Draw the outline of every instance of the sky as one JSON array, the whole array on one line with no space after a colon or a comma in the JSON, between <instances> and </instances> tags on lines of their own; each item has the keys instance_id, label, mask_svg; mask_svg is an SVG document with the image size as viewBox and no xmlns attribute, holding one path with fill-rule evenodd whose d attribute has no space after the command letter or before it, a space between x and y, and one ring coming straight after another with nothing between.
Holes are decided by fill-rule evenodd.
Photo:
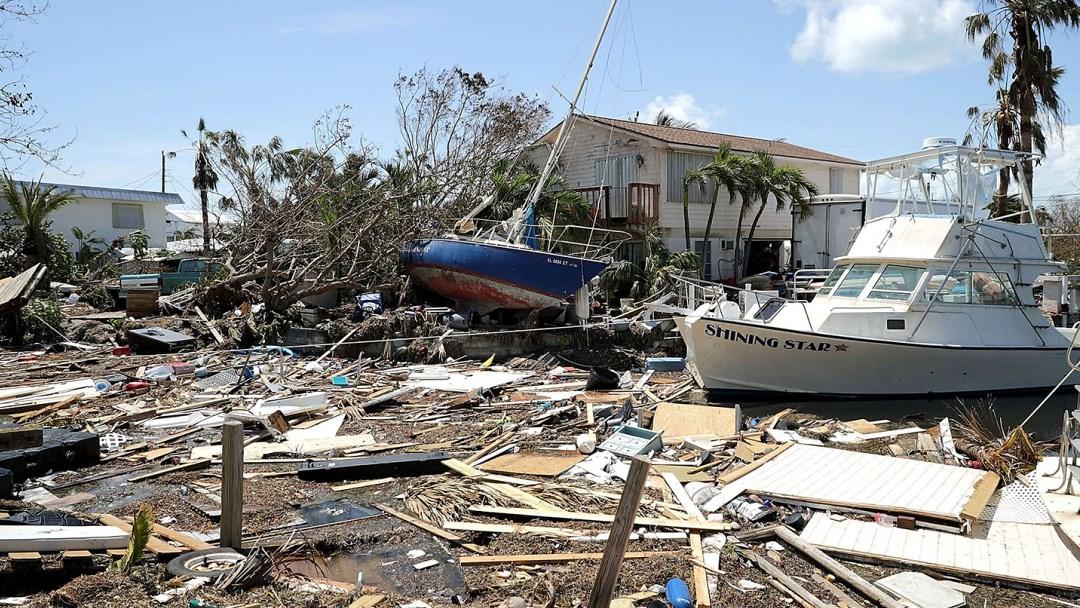
<instances>
[{"instance_id":1,"label":"sky","mask_svg":"<svg viewBox=\"0 0 1080 608\"><path fill-rule=\"evenodd\" d=\"M22 71L56 143L72 140L56 168L30 163L19 169L21 176L97 186L159 189L161 150L179 151L168 163L166 189L193 205L191 140L184 137L202 116L210 129L234 129L256 144L279 134L290 147L311 142L311 124L327 110L348 105L355 135L378 146L383 156L391 157L398 143L393 82L399 73L456 66L498 78L506 89L540 95L561 116L577 81L608 4L607 0L549 0L545 2L323 0L319 2L264 0L258 2L53 0L46 13L31 23L4 23L0 30L10 43L23 45L31 53ZM929 135L962 138L969 126L966 108L992 104L985 63L963 36L962 20L976 9L976 0L621 0L580 106L591 114L648 120L660 109L714 131L786 141L865 161L912 151ZM1036 174L1035 194L1039 197L1080 191L1080 114L1071 111ZM1058 91L1067 105L1080 104L1080 32L1058 32L1051 39L1055 62L1067 69Z\"/></svg>"}]
</instances>

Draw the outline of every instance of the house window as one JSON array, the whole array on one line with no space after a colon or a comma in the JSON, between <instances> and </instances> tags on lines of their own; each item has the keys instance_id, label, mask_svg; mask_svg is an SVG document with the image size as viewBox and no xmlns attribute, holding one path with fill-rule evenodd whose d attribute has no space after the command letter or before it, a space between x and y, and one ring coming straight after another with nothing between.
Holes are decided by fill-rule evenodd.
<instances>
[{"instance_id":1,"label":"house window","mask_svg":"<svg viewBox=\"0 0 1080 608\"><path fill-rule=\"evenodd\" d=\"M694 242L695 253L698 257L699 261L703 261L703 267L704 269L703 278L707 280L712 280L712 274L711 246L706 246L708 242L701 240Z\"/></svg>"},{"instance_id":2,"label":"house window","mask_svg":"<svg viewBox=\"0 0 1080 608\"><path fill-rule=\"evenodd\" d=\"M837 194L844 192L843 168L829 168L829 194Z\"/></svg>"},{"instance_id":3,"label":"house window","mask_svg":"<svg viewBox=\"0 0 1080 608\"><path fill-rule=\"evenodd\" d=\"M113 228L124 229L143 229L145 225L142 205L132 204L112 203L112 212Z\"/></svg>"},{"instance_id":4,"label":"house window","mask_svg":"<svg viewBox=\"0 0 1080 608\"><path fill-rule=\"evenodd\" d=\"M696 170L712 161L711 155L679 152L667 152L667 185L668 193L667 197L669 202L682 202L683 190L683 180L689 171ZM714 186L711 180L707 180L704 188L694 184L690 189L688 198L691 203L711 203L713 196Z\"/></svg>"}]
</instances>

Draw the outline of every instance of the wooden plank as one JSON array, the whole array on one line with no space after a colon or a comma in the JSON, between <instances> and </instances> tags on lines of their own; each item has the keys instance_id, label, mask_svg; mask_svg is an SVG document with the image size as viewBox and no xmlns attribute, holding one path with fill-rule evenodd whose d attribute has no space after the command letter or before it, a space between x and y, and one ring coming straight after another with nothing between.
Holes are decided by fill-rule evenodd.
<instances>
[{"instance_id":1,"label":"wooden plank","mask_svg":"<svg viewBox=\"0 0 1080 608\"><path fill-rule=\"evenodd\" d=\"M470 465L491 453L512 439L514 435L514 431L507 431L498 437L492 442L482 449L465 460L464 463Z\"/></svg>"},{"instance_id":2,"label":"wooden plank","mask_svg":"<svg viewBox=\"0 0 1080 608\"><path fill-rule=\"evenodd\" d=\"M480 470L500 473L554 477L561 474L585 458L578 451L562 453L539 453L535 452L527 453L522 452L511 454L504 454L477 466Z\"/></svg>"},{"instance_id":3,"label":"wooden plank","mask_svg":"<svg viewBox=\"0 0 1080 608\"><path fill-rule=\"evenodd\" d=\"M214 546L193 536L183 532L177 531L160 524L153 523L153 533L159 536L182 544L192 550L201 550L214 548Z\"/></svg>"},{"instance_id":4,"label":"wooden plank","mask_svg":"<svg viewBox=\"0 0 1080 608\"><path fill-rule=\"evenodd\" d=\"M214 322L211 321L200 308L199 306L195 306L194 309L199 318L205 323L212 336L218 345L224 344L225 340L215 326ZM355 327L353 331L356 331Z\"/></svg>"},{"instance_id":5,"label":"wooden plank","mask_svg":"<svg viewBox=\"0 0 1080 608\"><path fill-rule=\"evenodd\" d=\"M10 552L7 554L9 559L13 562L26 563L41 562L42 557L39 552L25 551L19 552Z\"/></svg>"},{"instance_id":6,"label":"wooden plank","mask_svg":"<svg viewBox=\"0 0 1080 608\"><path fill-rule=\"evenodd\" d=\"M632 459L630 468L616 512L614 516L611 529L591 593L588 608L607 608L617 583L619 571L625 555L630 535L633 531L634 523L646 481L649 475L649 459L638 456Z\"/></svg>"},{"instance_id":7,"label":"wooden plank","mask_svg":"<svg viewBox=\"0 0 1080 608\"><path fill-rule=\"evenodd\" d=\"M694 590L695 603L698 608L706 608L711 606L711 598L706 569L698 564L704 562L701 537L699 533L691 533L689 536L689 542L691 550L691 554L696 563L692 567L692 575Z\"/></svg>"},{"instance_id":8,"label":"wooden plank","mask_svg":"<svg viewBox=\"0 0 1080 608\"><path fill-rule=\"evenodd\" d=\"M480 522L461 522L449 521L442 524L445 530L508 534L532 534L565 538L569 538L588 535L589 531L570 528L560 528L545 526L536 526L513 524L496 524Z\"/></svg>"},{"instance_id":9,"label":"wooden plank","mask_svg":"<svg viewBox=\"0 0 1080 608\"><path fill-rule=\"evenodd\" d=\"M186 552L182 548L171 545L151 534L146 549L152 552L164 556L174 556ZM125 521L111 514L95 514L100 523L118 528L125 532L130 534L131 530L131 525Z\"/></svg>"},{"instance_id":10,"label":"wooden plank","mask_svg":"<svg viewBox=\"0 0 1080 608\"><path fill-rule=\"evenodd\" d=\"M220 546L240 549L242 545L243 529L243 474L245 449L243 423L236 420L229 420L222 425L222 513L220 525Z\"/></svg>"},{"instance_id":11,"label":"wooden plank","mask_svg":"<svg viewBox=\"0 0 1080 608\"><path fill-rule=\"evenodd\" d=\"M747 465L731 471L726 472L717 478L717 482L723 484L728 484L750 473L783 453L791 447L798 444L792 442L783 444L777 448L751 463Z\"/></svg>"},{"instance_id":12,"label":"wooden plank","mask_svg":"<svg viewBox=\"0 0 1080 608\"><path fill-rule=\"evenodd\" d=\"M494 483L487 482L482 484L487 488L509 498L534 509L547 510L562 510L561 508L548 502L543 500L536 496L508 484Z\"/></svg>"},{"instance_id":13,"label":"wooden plank","mask_svg":"<svg viewBox=\"0 0 1080 608\"><path fill-rule=\"evenodd\" d=\"M472 505L469 510L480 513L505 516L560 520L581 521L588 521L600 523L613 523L614 515L564 511L546 511L534 509L496 507L484 505ZM639 526L666 527L677 529L718 532L729 531L735 528L735 524L728 522L696 521L683 521L664 518L640 517L635 518L634 523Z\"/></svg>"},{"instance_id":14,"label":"wooden plank","mask_svg":"<svg viewBox=\"0 0 1080 608\"><path fill-rule=\"evenodd\" d=\"M795 533L785 526L779 526L775 529L777 537L803 554L878 604L886 608L904 608L903 604L897 601L877 587L863 578L816 547L804 541Z\"/></svg>"},{"instance_id":15,"label":"wooden plank","mask_svg":"<svg viewBox=\"0 0 1080 608\"><path fill-rule=\"evenodd\" d=\"M515 555L463 556L458 558L459 565L464 566L544 564L589 560L597 560L602 559L604 553L566 553L564 554L537 554ZM646 551L642 552L625 552L623 559L643 559L667 556L678 555L679 551Z\"/></svg>"},{"instance_id":16,"label":"wooden plank","mask_svg":"<svg viewBox=\"0 0 1080 608\"><path fill-rule=\"evenodd\" d=\"M738 407L730 408L666 402L662 402L657 405L652 423L652 430L663 432L663 439L666 446L680 443L684 437L707 434L714 434L720 436L728 436L738 432L741 419L741 413Z\"/></svg>"},{"instance_id":17,"label":"wooden plank","mask_svg":"<svg viewBox=\"0 0 1080 608\"><path fill-rule=\"evenodd\" d=\"M987 472L987 475L980 480L976 485L973 493L961 510L962 517L972 521L978 518L982 513L999 484L1000 478L995 472Z\"/></svg>"},{"instance_id":18,"label":"wooden plank","mask_svg":"<svg viewBox=\"0 0 1080 608\"><path fill-rule=\"evenodd\" d=\"M367 480L353 483L331 486L331 491L344 491L382 485L393 482L396 478L392 477L387 477L387 478Z\"/></svg>"},{"instance_id":19,"label":"wooden plank","mask_svg":"<svg viewBox=\"0 0 1080 608\"><path fill-rule=\"evenodd\" d=\"M779 581L785 587L792 591L799 599L816 608L832 608L830 605L820 600L768 559L751 551L741 551L738 553L751 561L768 574Z\"/></svg>"},{"instance_id":20,"label":"wooden plank","mask_svg":"<svg viewBox=\"0 0 1080 608\"><path fill-rule=\"evenodd\" d=\"M354 601L348 605L348 608L373 608L383 601L385 600L386 595L373 594L371 595L364 595Z\"/></svg>"},{"instance_id":21,"label":"wooden plank","mask_svg":"<svg viewBox=\"0 0 1080 608\"><path fill-rule=\"evenodd\" d=\"M834 597L841 602L848 608L862 608L862 604L843 591L843 590L816 572L810 576L813 580L833 594Z\"/></svg>"},{"instance_id":22,"label":"wooden plank","mask_svg":"<svg viewBox=\"0 0 1080 608\"><path fill-rule=\"evenodd\" d=\"M470 551L481 554L486 553L486 549L475 544L464 542L463 538L446 530L421 520L382 504L376 504L375 507L403 521L428 532L436 536L457 544Z\"/></svg>"},{"instance_id":23,"label":"wooden plank","mask_svg":"<svg viewBox=\"0 0 1080 608\"><path fill-rule=\"evenodd\" d=\"M135 482L144 481L177 472L197 470L210 467L211 459L199 459L184 463L159 469L142 474L134 476L128 479L129 482Z\"/></svg>"},{"instance_id":24,"label":"wooden plank","mask_svg":"<svg viewBox=\"0 0 1080 608\"><path fill-rule=\"evenodd\" d=\"M127 546L128 538L124 531L108 525L74 526L25 526L5 525L0 527L0 552L19 551L43 551L50 552L68 550L82 550L86 549L99 550Z\"/></svg>"},{"instance_id":25,"label":"wooden plank","mask_svg":"<svg viewBox=\"0 0 1080 608\"><path fill-rule=\"evenodd\" d=\"M704 515L690 497L682 484L673 473L661 473L661 477L670 489L675 499L683 508L692 519L702 520L706 519Z\"/></svg>"}]
</instances>

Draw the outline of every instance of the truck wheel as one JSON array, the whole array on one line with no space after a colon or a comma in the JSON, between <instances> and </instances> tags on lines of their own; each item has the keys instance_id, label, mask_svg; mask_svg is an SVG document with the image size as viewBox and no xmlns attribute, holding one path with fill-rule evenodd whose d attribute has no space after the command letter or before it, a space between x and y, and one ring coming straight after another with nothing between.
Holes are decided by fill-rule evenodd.
<instances>
[{"instance_id":1,"label":"truck wheel","mask_svg":"<svg viewBox=\"0 0 1080 608\"><path fill-rule=\"evenodd\" d=\"M209 548L185 553L171 560L167 565L168 572L176 576L189 577L201 577L214 580L228 573L237 567L246 558L243 554L228 548Z\"/></svg>"}]
</instances>

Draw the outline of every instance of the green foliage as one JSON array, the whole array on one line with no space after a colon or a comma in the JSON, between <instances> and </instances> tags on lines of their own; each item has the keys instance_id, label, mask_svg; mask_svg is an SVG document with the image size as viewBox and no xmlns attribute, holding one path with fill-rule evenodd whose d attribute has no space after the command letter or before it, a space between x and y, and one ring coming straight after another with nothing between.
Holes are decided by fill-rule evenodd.
<instances>
[{"instance_id":1,"label":"green foliage","mask_svg":"<svg viewBox=\"0 0 1080 608\"><path fill-rule=\"evenodd\" d=\"M23 340L34 342L55 342L62 339L58 332L63 321L63 315L59 307L59 303L55 297L50 296L46 297L36 297L30 300L19 313Z\"/></svg>"},{"instance_id":2,"label":"green foliage","mask_svg":"<svg viewBox=\"0 0 1080 608\"><path fill-rule=\"evenodd\" d=\"M140 260L146 257L149 247L149 237L143 230L136 230L128 234L127 239L129 245L133 248L135 258Z\"/></svg>"},{"instance_id":3,"label":"green foliage","mask_svg":"<svg viewBox=\"0 0 1080 608\"><path fill-rule=\"evenodd\" d=\"M124 555L116 564L116 568L122 572L126 572L141 559L150 537L153 525L153 509L148 505L141 505L134 516L127 549Z\"/></svg>"},{"instance_id":4,"label":"green foliage","mask_svg":"<svg viewBox=\"0 0 1080 608\"><path fill-rule=\"evenodd\" d=\"M674 286L674 276L693 276L697 274L700 267L699 257L692 251L671 252L663 243L660 237L660 228L654 223L645 225L644 232L646 255L643 266L639 266L627 260L618 260L609 265L598 277L599 287L609 300L626 294L633 298L638 299L670 289Z\"/></svg>"},{"instance_id":5,"label":"green foliage","mask_svg":"<svg viewBox=\"0 0 1080 608\"><path fill-rule=\"evenodd\" d=\"M93 257L104 249L106 244L103 238L94 236L95 230L83 231L79 226L75 226L70 229L78 244L78 249L76 255L76 260L81 264L86 264Z\"/></svg>"},{"instance_id":6,"label":"green foliage","mask_svg":"<svg viewBox=\"0 0 1080 608\"><path fill-rule=\"evenodd\" d=\"M5 173L2 179L2 195L11 210L12 215L23 225L25 232L23 251L33 261L47 262L50 258L51 248L49 215L75 199L71 192L61 192L53 185L43 185L41 181L17 184L11 176Z\"/></svg>"}]
</instances>

